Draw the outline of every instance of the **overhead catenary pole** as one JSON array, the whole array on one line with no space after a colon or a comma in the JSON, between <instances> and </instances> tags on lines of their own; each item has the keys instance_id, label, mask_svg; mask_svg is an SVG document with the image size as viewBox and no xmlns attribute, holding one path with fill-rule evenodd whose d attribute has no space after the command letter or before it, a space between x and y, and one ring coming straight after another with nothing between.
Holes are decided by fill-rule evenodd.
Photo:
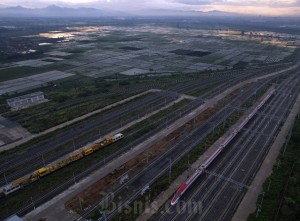
<instances>
[{"instance_id":1,"label":"overhead catenary pole","mask_svg":"<svg viewBox=\"0 0 300 221\"><path fill-rule=\"evenodd\" d=\"M99 210L99 211L102 216L103 218L104 216L104 221L107 221L106 214L106 213Z\"/></svg>"},{"instance_id":2,"label":"overhead catenary pole","mask_svg":"<svg viewBox=\"0 0 300 221\"><path fill-rule=\"evenodd\" d=\"M146 161L148 165L149 159L149 152L147 150L146 155Z\"/></svg>"},{"instance_id":3,"label":"overhead catenary pole","mask_svg":"<svg viewBox=\"0 0 300 221\"><path fill-rule=\"evenodd\" d=\"M170 158L168 158L169 164L169 183L171 183L171 179L172 167L172 159Z\"/></svg>"},{"instance_id":4,"label":"overhead catenary pole","mask_svg":"<svg viewBox=\"0 0 300 221\"><path fill-rule=\"evenodd\" d=\"M31 197L31 200L34 210L36 209L33 199L33 197Z\"/></svg>"},{"instance_id":5,"label":"overhead catenary pole","mask_svg":"<svg viewBox=\"0 0 300 221\"><path fill-rule=\"evenodd\" d=\"M76 181L75 172L73 172L73 178L75 185L77 182Z\"/></svg>"},{"instance_id":6,"label":"overhead catenary pole","mask_svg":"<svg viewBox=\"0 0 300 221\"><path fill-rule=\"evenodd\" d=\"M4 176L4 180L5 180L7 186L8 183L5 173L2 175Z\"/></svg>"},{"instance_id":7,"label":"overhead catenary pole","mask_svg":"<svg viewBox=\"0 0 300 221\"><path fill-rule=\"evenodd\" d=\"M42 155L42 159L44 167L46 166L43 154Z\"/></svg>"},{"instance_id":8,"label":"overhead catenary pole","mask_svg":"<svg viewBox=\"0 0 300 221\"><path fill-rule=\"evenodd\" d=\"M73 144L73 149L75 152L75 145L74 136L72 140Z\"/></svg>"}]
</instances>

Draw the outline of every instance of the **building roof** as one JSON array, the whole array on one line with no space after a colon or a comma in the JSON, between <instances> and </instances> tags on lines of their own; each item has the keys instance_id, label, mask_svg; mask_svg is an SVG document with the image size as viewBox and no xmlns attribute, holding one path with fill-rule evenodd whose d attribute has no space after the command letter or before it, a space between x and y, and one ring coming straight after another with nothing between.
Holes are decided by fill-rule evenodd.
<instances>
[{"instance_id":1,"label":"building roof","mask_svg":"<svg viewBox=\"0 0 300 221\"><path fill-rule=\"evenodd\" d=\"M4 220L5 221L23 221L23 219L16 215L13 215Z\"/></svg>"},{"instance_id":2,"label":"building roof","mask_svg":"<svg viewBox=\"0 0 300 221\"><path fill-rule=\"evenodd\" d=\"M9 99L7 99L7 102L13 102L21 100L28 98L34 97L36 96L43 95L43 92L39 91L40 92L36 92L34 93L28 94L13 98Z\"/></svg>"}]
</instances>

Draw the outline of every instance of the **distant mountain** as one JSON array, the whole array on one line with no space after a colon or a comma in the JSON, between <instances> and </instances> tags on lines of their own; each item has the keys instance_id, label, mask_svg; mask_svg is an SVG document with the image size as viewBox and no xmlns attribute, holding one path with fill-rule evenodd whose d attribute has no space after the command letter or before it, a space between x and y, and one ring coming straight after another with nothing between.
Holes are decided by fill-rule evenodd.
<instances>
[{"instance_id":1,"label":"distant mountain","mask_svg":"<svg viewBox=\"0 0 300 221\"><path fill-rule=\"evenodd\" d=\"M53 5L51 5L45 8L37 8L33 9L29 8L25 8L21 6L11 7L1 7L0 3L0 17L90 17L113 16L124 16L128 15L151 16L216 16L214 17L223 16L238 16L239 14L225 12L219 11L208 11L210 12L192 11L176 10L168 9L146 9L137 11L133 10L128 13L128 12L115 11L109 8L101 9L83 7L77 8L64 7Z\"/></svg>"},{"instance_id":2,"label":"distant mountain","mask_svg":"<svg viewBox=\"0 0 300 221\"><path fill-rule=\"evenodd\" d=\"M201 12L208 16L240 16L241 14L229 12L220 11L216 10L211 10L213 11Z\"/></svg>"},{"instance_id":3,"label":"distant mountain","mask_svg":"<svg viewBox=\"0 0 300 221\"><path fill-rule=\"evenodd\" d=\"M229 16L227 17L241 16L240 14L227 12L219 11L207 11L209 12L197 11L180 10L170 9L153 9L149 8L151 9L147 9L135 11L131 11L132 16L133 15L146 16L205 16L203 17L211 16L220 17Z\"/></svg>"},{"instance_id":4,"label":"distant mountain","mask_svg":"<svg viewBox=\"0 0 300 221\"><path fill-rule=\"evenodd\" d=\"M1 4L0 3L0 8L7 8L9 6Z\"/></svg>"},{"instance_id":5,"label":"distant mountain","mask_svg":"<svg viewBox=\"0 0 300 221\"><path fill-rule=\"evenodd\" d=\"M1 8L0 6L0 17L91 17L110 16L114 16L125 15L125 13L123 13L115 11L106 11L98 9L92 8L86 8L84 7L78 8L60 7L55 5L51 5L45 8L37 8L33 9L21 7L22 6L11 7Z\"/></svg>"}]
</instances>

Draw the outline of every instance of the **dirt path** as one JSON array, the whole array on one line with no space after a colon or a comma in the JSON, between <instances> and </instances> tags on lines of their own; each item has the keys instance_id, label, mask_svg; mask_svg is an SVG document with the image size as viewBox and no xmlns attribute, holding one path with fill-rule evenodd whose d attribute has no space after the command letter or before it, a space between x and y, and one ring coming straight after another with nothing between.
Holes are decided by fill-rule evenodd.
<instances>
[{"instance_id":1,"label":"dirt path","mask_svg":"<svg viewBox=\"0 0 300 221\"><path fill-rule=\"evenodd\" d=\"M29 141L34 138L45 135L56 130L72 124L87 118L111 108L130 101L134 99L142 96L149 93L152 93L162 91L158 89L151 89L149 90L144 92L130 97L120 101L104 107L104 108L99 109L71 120L56 126L48 129L40 133L36 134L32 134L22 139L15 142L11 143L7 145L4 145L0 147L0 152L7 150L12 149L15 147L25 143Z\"/></svg>"},{"instance_id":2,"label":"dirt path","mask_svg":"<svg viewBox=\"0 0 300 221\"><path fill-rule=\"evenodd\" d=\"M76 184L46 203L39 207L35 210L24 216L24 219L30 221L34 221L38 220L42 218L48 218L48 220L75 220L73 219L79 216L65 209L64 205L68 201L94 183L106 176L149 148L159 140L160 140L167 136L175 130L193 119L206 109L213 106L219 102L228 95L238 89L246 85L267 77L282 73L293 68L290 68L283 71L275 72L271 74L246 80L228 89L221 94L213 98L208 100L202 105L184 117L179 119L171 125L159 133L151 137L114 160L102 168L101 168L86 178ZM205 158L206 154L203 155Z\"/></svg>"},{"instance_id":3,"label":"dirt path","mask_svg":"<svg viewBox=\"0 0 300 221\"><path fill-rule=\"evenodd\" d=\"M256 204L258 197L262 190L262 187L266 179L271 175L273 167L280 152L280 151L284 144L288 135L289 131L292 129L294 121L297 115L300 111L300 95L299 93L297 100L292 108L288 117L271 147L269 152L262 164L258 172L255 177L250 186L254 187L258 191L248 191L242 200L235 214L232 219L232 221L246 221L250 214L256 211Z\"/></svg>"},{"instance_id":4,"label":"dirt path","mask_svg":"<svg viewBox=\"0 0 300 221\"><path fill-rule=\"evenodd\" d=\"M248 115L247 111L236 123L229 128L225 134L221 137L212 145L199 157L197 161L192 164L190 168L183 173L172 183L168 189L164 191L155 198L148 208L145 209L144 213L139 216L136 220L137 221L146 221L150 219L152 215L153 215L157 212L160 207L164 205L166 201L170 199L180 186L187 178L189 176L204 162L207 158L213 154L216 150L227 138L245 119ZM256 104L263 100L266 95L268 94L271 89L269 89L256 103Z\"/></svg>"}]
</instances>

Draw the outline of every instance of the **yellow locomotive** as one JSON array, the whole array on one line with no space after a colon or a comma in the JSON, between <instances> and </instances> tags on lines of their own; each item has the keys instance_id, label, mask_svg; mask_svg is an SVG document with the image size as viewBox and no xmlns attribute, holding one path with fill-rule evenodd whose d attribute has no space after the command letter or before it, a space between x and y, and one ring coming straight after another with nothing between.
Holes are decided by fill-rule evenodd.
<instances>
[{"instance_id":1,"label":"yellow locomotive","mask_svg":"<svg viewBox=\"0 0 300 221\"><path fill-rule=\"evenodd\" d=\"M64 156L56 161L51 163L46 166L39 169L30 174L24 176L0 188L0 196L3 195L7 195L18 190L24 186L29 184L45 176L58 170L63 167L67 166L73 162L78 160L86 156L91 154L96 151L102 148L123 138L124 136L123 134L119 133L116 134L107 136L102 140L98 142L94 143L83 148L70 154Z\"/></svg>"}]
</instances>

